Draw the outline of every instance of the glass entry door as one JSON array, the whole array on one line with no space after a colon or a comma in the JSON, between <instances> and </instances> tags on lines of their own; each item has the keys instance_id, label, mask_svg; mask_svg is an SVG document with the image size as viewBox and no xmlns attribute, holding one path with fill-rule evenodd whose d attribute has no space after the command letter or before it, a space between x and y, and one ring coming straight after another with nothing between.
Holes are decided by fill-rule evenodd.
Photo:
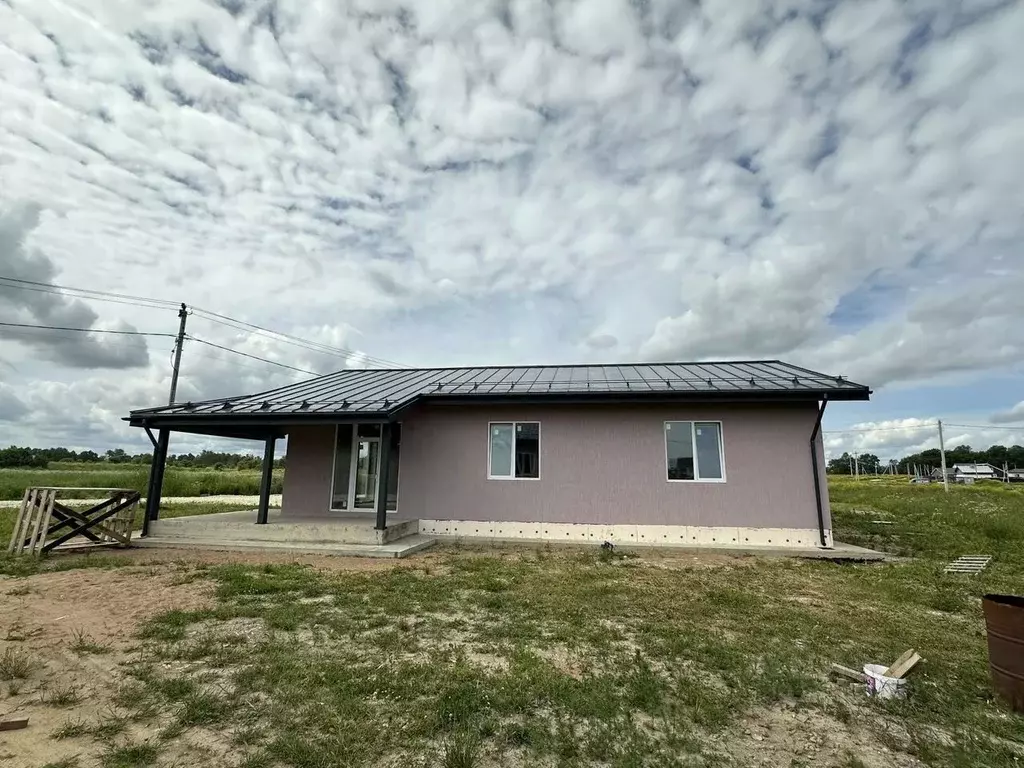
<instances>
[{"instance_id":1,"label":"glass entry door","mask_svg":"<svg viewBox=\"0 0 1024 768\"><path fill-rule=\"evenodd\" d=\"M382 430L380 423L362 423L358 424L341 424L336 427L330 511L371 511L375 509L380 482L380 467ZM385 508L389 511L396 511L397 505L401 425L397 423L390 425L390 458L385 486L387 490Z\"/></svg>"},{"instance_id":2,"label":"glass entry door","mask_svg":"<svg viewBox=\"0 0 1024 768\"><path fill-rule=\"evenodd\" d=\"M354 506L358 509L373 509L375 505L379 471L380 441L379 437L359 437L355 454L355 473Z\"/></svg>"}]
</instances>

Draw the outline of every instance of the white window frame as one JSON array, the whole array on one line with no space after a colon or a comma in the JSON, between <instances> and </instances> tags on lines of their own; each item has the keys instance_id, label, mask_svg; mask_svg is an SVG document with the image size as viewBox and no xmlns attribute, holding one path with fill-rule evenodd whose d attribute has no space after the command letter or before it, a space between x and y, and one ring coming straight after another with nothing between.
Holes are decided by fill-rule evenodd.
<instances>
[{"instance_id":1,"label":"white window frame","mask_svg":"<svg viewBox=\"0 0 1024 768\"><path fill-rule=\"evenodd\" d=\"M489 421L487 428L487 460L486 471L488 480L540 481L542 475L541 458L541 422L537 420L527 420L520 421L508 420ZM538 445L538 477L516 477L515 472L515 462L517 433L516 426L521 424L536 424L538 429L537 433ZM491 430L494 425L509 425L513 426L513 440L511 448L511 475L491 475Z\"/></svg>"},{"instance_id":2,"label":"white window frame","mask_svg":"<svg viewBox=\"0 0 1024 768\"><path fill-rule=\"evenodd\" d=\"M666 481L672 483L725 483L727 475L726 464L726 458L724 448L724 429L722 421L713 419L668 419L663 422L663 449L665 461ZM694 469L695 479L669 478L668 436L669 424L689 423L691 427L691 440L693 452ZM722 478L701 478L700 475L696 441L696 424L718 424L719 449L722 472Z\"/></svg>"}]
</instances>

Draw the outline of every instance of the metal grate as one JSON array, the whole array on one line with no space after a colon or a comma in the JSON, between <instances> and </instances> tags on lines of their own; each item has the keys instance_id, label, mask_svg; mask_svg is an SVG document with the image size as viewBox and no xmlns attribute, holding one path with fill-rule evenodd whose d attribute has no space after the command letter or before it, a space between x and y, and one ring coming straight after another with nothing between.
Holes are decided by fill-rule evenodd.
<instances>
[{"instance_id":1,"label":"metal grate","mask_svg":"<svg viewBox=\"0 0 1024 768\"><path fill-rule=\"evenodd\" d=\"M972 556L962 556L953 561L945 567L944 573L955 573L978 574L989 564L992 558L992 556L974 555Z\"/></svg>"}]
</instances>

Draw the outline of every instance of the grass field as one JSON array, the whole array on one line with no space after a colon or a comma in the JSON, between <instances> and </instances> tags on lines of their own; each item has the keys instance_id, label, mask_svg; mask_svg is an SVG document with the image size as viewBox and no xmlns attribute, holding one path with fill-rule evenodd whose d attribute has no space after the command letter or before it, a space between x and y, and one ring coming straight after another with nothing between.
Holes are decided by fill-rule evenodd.
<instances>
[{"instance_id":1,"label":"grass field","mask_svg":"<svg viewBox=\"0 0 1024 768\"><path fill-rule=\"evenodd\" d=\"M142 465L77 465L70 468L28 469L0 468L0 500L20 499L28 486L107 487L133 489L144 493L148 482L149 467ZM163 496L198 496L229 494L258 495L261 472L257 470L206 470L169 468L165 472ZM274 471L272 493L281 493L283 469Z\"/></svg>"},{"instance_id":2,"label":"grass field","mask_svg":"<svg viewBox=\"0 0 1024 768\"><path fill-rule=\"evenodd\" d=\"M914 558L881 564L840 564L779 559L610 554L599 550L446 548L437 553L367 570L324 570L289 564L176 565L179 582L214 587L206 607L164 611L143 622L103 700L84 717L72 708L52 735L54 762L69 754L92 756L105 768L151 765L295 766L380 765L458 768L510 766L832 766L839 768L926 765L1019 768L1024 759L1024 718L994 698L989 681L980 597L987 592L1020 592L1024 579L1024 488L954 488L837 479L830 483L837 539L865 544ZM908 701L886 702L866 698L856 684L828 678L828 665L890 661L912 646L926 659L913 673ZM141 569L128 559L56 559L16 567L21 576L0 584L0 595L35 588L35 569L128 565L142 595L170 568ZM993 564L979 576L944 575L943 562L958 554L993 554ZM30 662L33 651L28 641L16 650Z\"/></svg>"}]
</instances>

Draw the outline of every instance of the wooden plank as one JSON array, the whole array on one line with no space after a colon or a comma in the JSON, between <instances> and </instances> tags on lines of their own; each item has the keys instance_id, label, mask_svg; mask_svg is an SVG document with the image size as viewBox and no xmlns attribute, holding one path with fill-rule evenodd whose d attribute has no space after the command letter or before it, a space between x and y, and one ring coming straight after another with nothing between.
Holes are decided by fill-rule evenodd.
<instances>
[{"instance_id":1,"label":"wooden plank","mask_svg":"<svg viewBox=\"0 0 1024 768\"><path fill-rule=\"evenodd\" d=\"M0 731L8 731L22 729L28 727L29 719L27 716L22 718L13 718L5 720L0 720Z\"/></svg>"},{"instance_id":2,"label":"wooden plank","mask_svg":"<svg viewBox=\"0 0 1024 768\"><path fill-rule=\"evenodd\" d=\"M135 492L131 489L108 487L78 487L56 486L39 486L38 490L71 491L86 491L109 492Z\"/></svg>"},{"instance_id":3,"label":"wooden plank","mask_svg":"<svg viewBox=\"0 0 1024 768\"><path fill-rule=\"evenodd\" d=\"M18 540L18 536L22 518L25 513L30 492L30 489L26 488L23 497L21 506L17 517L14 524L10 541L7 551L11 554L15 554L15 545Z\"/></svg>"},{"instance_id":4,"label":"wooden plank","mask_svg":"<svg viewBox=\"0 0 1024 768\"><path fill-rule=\"evenodd\" d=\"M867 677L863 672L833 663L831 666L831 672L860 682L867 682Z\"/></svg>"},{"instance_id":5,"label":"wooden plank","mask_svg":"<svg viewBox=\"0 0 1024 768\"><path fill-rule=\"evenodd\" d=\"M903 678L921 659L920 655L915 652L910 657L895 664L885 673L888 676L896 678Z\"/></svg>"},{"instance_id":6,"label":"wooden plank","mask_svg":"<svg viewBox=\"0 0 1024 768\"><path fill-rule=\"evenodd\" d=\"M914 649L912 648L906 651L882 673L885 676L892 677L896 677L896 675L892 674L894 670L900 667L908 661L915 653Z\"/></svg>"},{"instance_id":7,"label":"wooden plank","mask_svg":"<svg viewBox=\"0 0 1024 768\"><path fill-rule=\"evenodd\" d=\"M36 512L38 493L38 489L32 487L29 491L28 503L20 521L18 539L14 554L23 554L25 546L25 541L29 533L32 519Z\"/></svg>"},{"instance_id":8,"label":"wooden plank","mask_svg":"<svg viewBox=\"0 0 1024 768\"><path fill-rule=\"evenodd\" d=\"M46 532L52 508L53 502L56 496L56 491L48 490L43 492L41 501L35 523L35 527L32 536L31 543L29 547L29 553L33 555L37 555L41 553L46 536Z\"/></svg>"}]
</instances>

